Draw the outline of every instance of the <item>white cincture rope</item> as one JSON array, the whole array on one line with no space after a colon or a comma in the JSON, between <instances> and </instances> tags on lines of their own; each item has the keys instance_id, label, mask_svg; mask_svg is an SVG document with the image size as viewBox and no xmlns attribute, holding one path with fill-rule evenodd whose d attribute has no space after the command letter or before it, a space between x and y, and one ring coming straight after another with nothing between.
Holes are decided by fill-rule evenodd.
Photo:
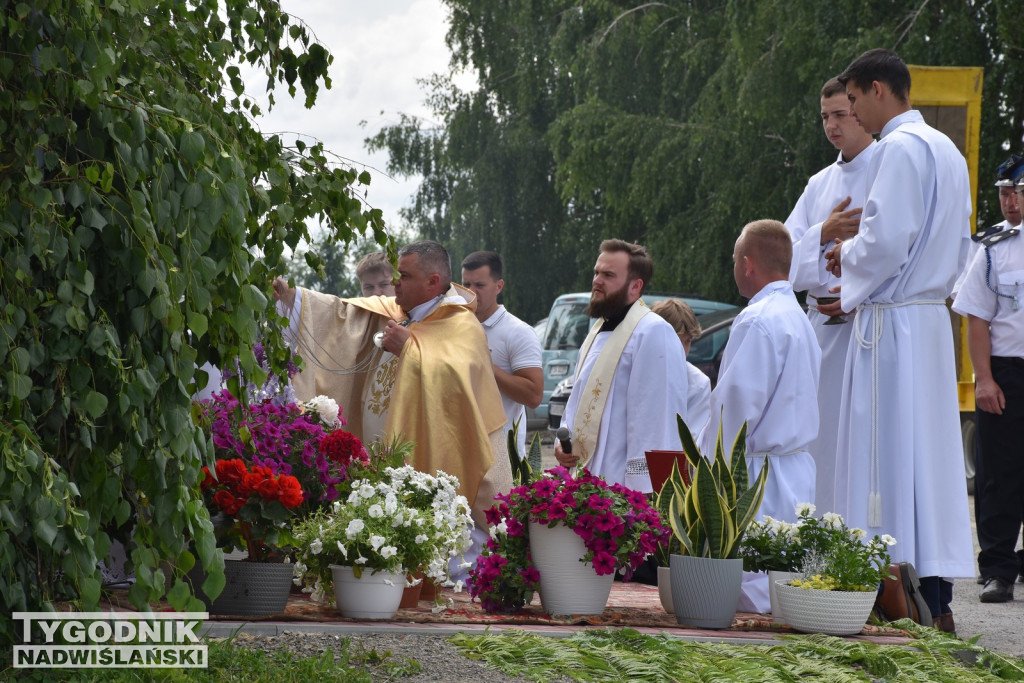
<instances>
[{"instance_id":1,"label":"white cincture rope","mask_svg":"<svg viewBox=\"0 0 1024 683\"><path fill-rule=\"evenodd\" d=\"M871 350L871 420L870 467L869 471L870 487L868 502L868 527L879 527L882 523L882 510L880 490L880 472L878 450L878 387L879 361L876 347L881 338L884 326L884 318L881 312L886 309L916 305L936 305L945 306L945 300L918 300L914 301L886 303L871 303L861 304L857 309L854 320L856 340L860 348ZM860 317L865 308L873 312L871 340L865 339L861 334Z\"/></svg>"}]
</instances>

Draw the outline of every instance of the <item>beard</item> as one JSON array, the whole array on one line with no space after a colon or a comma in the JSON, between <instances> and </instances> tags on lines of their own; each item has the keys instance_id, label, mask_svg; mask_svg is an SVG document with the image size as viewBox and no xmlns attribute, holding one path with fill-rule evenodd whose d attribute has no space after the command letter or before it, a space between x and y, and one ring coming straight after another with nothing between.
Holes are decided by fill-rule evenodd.
<instances>
[{"instance_id":1,"label":"beard","mask_svg":"<svg viewBox=\"0 0 1024 683\"><path fill-rule=\"evenodd\" d=\"M593 291L590 302L587 308L587 313L590 317L597 318L609 318L620 312L631 304L628 300L628 284L618 290L611 292L606 291L603 300L595 300Z\"/></svg>"}]
</instances>

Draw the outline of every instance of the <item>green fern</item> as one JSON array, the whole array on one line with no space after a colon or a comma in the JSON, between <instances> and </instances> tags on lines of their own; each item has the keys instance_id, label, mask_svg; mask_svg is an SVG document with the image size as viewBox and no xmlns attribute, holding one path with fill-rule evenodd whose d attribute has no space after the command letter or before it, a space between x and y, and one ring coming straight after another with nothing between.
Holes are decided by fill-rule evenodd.
<instances>
[{"instance_id":1,"label":"green fern","mask_svg":"<svg viewBox=\"0 0 1024 683\"><path fill-rule=\"evenodd\" d=\"M579 632L563 640L523 631L508 631L498 635L457 634L450 639L469 657L481 660L509 675L542 682L563 676L578 681L666 681L806 682L903 681L914 683L1024 680L1024 660L994 653L944 633L905 621L898 624L918 637L907 646L878 644L819 635L791 635L772 642L777 644L734 645L688 642L662 635L646 635L627 628Z\"/></svg>"}]
</instances>

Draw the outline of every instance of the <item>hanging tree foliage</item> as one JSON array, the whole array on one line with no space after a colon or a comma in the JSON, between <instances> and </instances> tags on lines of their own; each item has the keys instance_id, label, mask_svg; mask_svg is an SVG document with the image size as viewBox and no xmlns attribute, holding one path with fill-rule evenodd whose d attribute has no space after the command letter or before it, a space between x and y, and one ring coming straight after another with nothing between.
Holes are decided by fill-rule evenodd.
<instances>
[{"instance_id":1,"label":"hanging tree foliage","mask_svg":"<svg viewBox=\"0 0 1024 683\"><path fill-rule=\"evenodd\" d=\"M269 294L272 277L281 271L284 248L309 240L305 220L319 220L343 243L364 233L389 246L379 210L365 209L355 193L370 177L331 163L321 145L262 135L252 121L258 106L244 95L238 64L248 63L265 75L267 90L283 89L312 107L320 87L329 87L330 55L272 0L42 0L31 4L4 2L0 11L0 372L0 606L4 612L45 609L57 600L75 600L85 610L97 608L101 587L97 564L110 549L110 529L131 523L130 557L137 580L129 595L136 606L165 594L163 559L187 571L198 558L209 572L208 589L223 587L223 569L197 485L213 450L190 418L190 395L201 364L238 365L249 377L261 378L251 348L262 339L276 369L286 360ZM180 577L165 595L177 610L198 606ZM0 642L13 637L11 620L0 620Z\"/></svg>"}]
</instances>

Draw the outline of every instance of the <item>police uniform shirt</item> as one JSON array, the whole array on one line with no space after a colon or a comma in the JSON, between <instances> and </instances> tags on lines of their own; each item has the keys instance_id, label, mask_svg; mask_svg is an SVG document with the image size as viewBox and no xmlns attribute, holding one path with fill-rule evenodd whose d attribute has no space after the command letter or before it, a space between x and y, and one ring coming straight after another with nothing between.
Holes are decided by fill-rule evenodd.
<instances>
[{"instance_id":1,"label":"police uniform shirt","mask_svg":"<svg viewBox=\"0 0 1024 683\"><path fill-rule=\"evenodd\" d=\"M987 247L989 259L984 248L974 258L953 304L953 310L962 315L973 315L990 323L991 356L1024 358L1024 240L1015 232L1014 235L993 243Z\"/></svg>"}]
</instances>

